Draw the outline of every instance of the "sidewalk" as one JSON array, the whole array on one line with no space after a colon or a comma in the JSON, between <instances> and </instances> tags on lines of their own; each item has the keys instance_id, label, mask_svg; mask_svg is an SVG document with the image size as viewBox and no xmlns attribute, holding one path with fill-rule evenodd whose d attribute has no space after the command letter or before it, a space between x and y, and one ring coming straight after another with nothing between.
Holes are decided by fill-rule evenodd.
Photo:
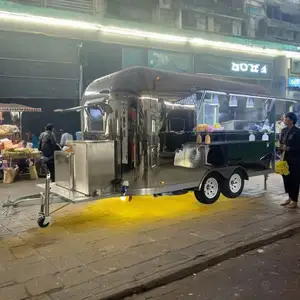
<instances>
[{"instance_id":1,"label":"sidewalk","mask_svg":"<svg viewBox=\"0 0 300 300\"><path fill-rule=\"evenodd\" d=\"M246 251L246 245L254 245L262 240L269 242L278 234L283 234L286 230L300 227L300 211L289 211L280 207L279 202L283 199L281 177L271 176L267 195L262 195L263 179L259 178L252 179L246 186L246 196L234 200L222 199L212 206L199 205L191 196L182 196L158 198L147 197L135 199L130 203L122 203L118 199L104 200L94 203L71 206L55 215L52 226L46 229L38 229L35 225L36 215L32 215L38 208L24 209L17 215L1 223L2 229L10 230L0 242L0 300L79 300L120 299L144 288L148 288L177 279L179 275L184 276L200 270L209 263L216 263L211 259L216 256L220 257L225 254ZM21 227L18 232L16 225L10 226L9 222L17 222Z\"/></svg>"}]
</instances>

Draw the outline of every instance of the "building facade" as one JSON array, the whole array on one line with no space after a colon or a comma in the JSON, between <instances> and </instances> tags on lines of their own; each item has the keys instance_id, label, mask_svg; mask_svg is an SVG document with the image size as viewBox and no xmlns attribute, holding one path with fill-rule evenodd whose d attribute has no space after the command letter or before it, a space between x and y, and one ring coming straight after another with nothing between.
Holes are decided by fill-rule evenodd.
<instances>
[{"instance_id":1,"label":"building facade","mask_svg":"<svg viewBox=\"0 0 300 300\"><path fill-rule=\"evenodd\" d=\"M1 101L21 103L43 108L43 114L34 116L36 127L40 127L49 122L55 123L58 128L79 128L78 115L62 118L53 113L53 109L74 106L79 103L82 91L92 80L131 66L143 66L171 71L189 73L203 73L234 80L263 85L278 97L291 97L298 98L297 88L300 88L300 48L295 44L287 44L270 35L272 20L279 15L269 13L272 6L284 8L280 1L250 0L200 0L159 0L155 1L143 0L24 0L0 2L0 10L12 13L10 18L0 14L0 38L1 42L0 57L1 62L0 67L1 82L0 97ZM51 17L47 22L43 19L30 21L23 19L18 23L18 19L13 19L16 12ZM83 21L84 23L63 24L55 21L61 19ZM29 119L23 123L31 130L32 123ZM280 15L281 22L285 22L287 15ZM293 31L293 42L297 41L297 33ZM95 23L104 24L97 27ZM260 38L266 41L255 40ZM236 49L231 46L238 45Z\"/></svg>"}]
</instances>

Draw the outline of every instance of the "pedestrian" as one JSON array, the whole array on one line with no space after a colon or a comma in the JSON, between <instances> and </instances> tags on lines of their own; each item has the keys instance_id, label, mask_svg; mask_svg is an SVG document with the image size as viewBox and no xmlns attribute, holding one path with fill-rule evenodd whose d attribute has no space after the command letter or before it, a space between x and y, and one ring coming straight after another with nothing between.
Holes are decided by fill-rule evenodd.
<instances>
[{"instance_id":1,"label":"pedestrian","mask_svg":"<svg viewBox=\"0 0 300 300\"><path fill-rule=\"evenodd\" d=\"M60 144L62 148L66 146L67 146L67 142L69 141L73 141L73 137L67 130L63 129L64 130L61 130L63 134L62 133L61 140Z\"/></svg>"},{"instance_id":2,"label":"pedestrian","mask_svg":"<svg viewBox=\"0 0 300 300\"><path fill-rule=\"evenodd\" d=\"M290 208L297 208L298 199L300 183L300 129L295 126L297 122L297 114L290 112L285 114L284 119L284 123L286 127L282 129L280 139L280 147L282 151L283 158L287 163L289 167L289 175L283 175L283 179L285 191L289 196L288 200L284 201L281 205Z\"/></svg>"},{"instance_id":3,"label":"pedestrian","mask_svg":"<svg viewBox=\"0 0 300 300\"><path fill-rule=\"evenodd\" d=\"M51 124L47 124L45 128L45 131L40 135L39 140L39 151L41 151L43 155L44 159L44 161L50 173L52 183L53 182L55 182L55 174L54 157L54 153L57 149L57 145L55 137L53 132L54 126Z\"/></svg>"}]
</instances>

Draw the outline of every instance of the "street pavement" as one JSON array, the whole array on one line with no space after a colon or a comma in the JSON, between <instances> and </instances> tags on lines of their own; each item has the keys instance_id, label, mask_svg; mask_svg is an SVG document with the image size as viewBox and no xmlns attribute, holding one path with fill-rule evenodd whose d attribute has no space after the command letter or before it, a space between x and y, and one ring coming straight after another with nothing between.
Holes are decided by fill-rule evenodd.
<instances>
[{"instance_id":1,"label":"street pavement","mask_svg":"<svg viewBox=\"0 0 300 300\"><path fill-rule=\"evenodd\" d=\"M199 273L151 291L139 296L133 297L127 300L211 300L230 300L234 299L249 300L294 300L300 298L300 235L296 235L290 238L285 239L265 247L254 250L238 257L224 262L216 266Z\"/></svg>"},{"instance_id":2,"label":"street pavement","mask_svg":"<svg viewBox=\"0 0 300 300\"><path fill-rule=\"evenodd\" d=\"M7 217L3 215L0 221L0 300L63 300L68 299L77 300L122 299L135 293L171 282L199 271L217 262L216 257L221 261L237 255L257 246L261 240L267 243L290 228L300 228L300 210L293 211L280 207L279 203L284 198L281 177L272 175L269 181L268 193L263 194L263 181L261 177L251 179L245 188L245 195L237 199L231 200L222 197L216 204L207 206L197 203L193 195L154 198L150 196L136 197L130 202L121 202L118 198L101 200L86 204L70 205L54 214L52 225L45 229L38 229L36 223L38 207L22 208L15 210L16 214ZM6 186L0 185L0 202L5 202L8 195L15 197L27 194L31 182ZM62 204L54 204L53 209L59 208Z\"/></svg>"}]
</instances>

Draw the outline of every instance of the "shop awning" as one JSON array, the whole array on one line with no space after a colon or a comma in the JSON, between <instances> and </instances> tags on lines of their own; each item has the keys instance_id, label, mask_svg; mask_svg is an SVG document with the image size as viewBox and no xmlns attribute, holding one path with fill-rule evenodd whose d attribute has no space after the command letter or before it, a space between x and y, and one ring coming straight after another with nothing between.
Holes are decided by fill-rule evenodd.
<instances>
[{"instance_id":1,"label":"shop awning","mask_svg":"<svg viewBox=\"0 0 300 300\"><path fill-rule=\"evenodd\" d=\"M40 112L42 111L41 108L35 108L23 105L11 103L0 103L0 112Z\"/></svg>"}]
</instances>

